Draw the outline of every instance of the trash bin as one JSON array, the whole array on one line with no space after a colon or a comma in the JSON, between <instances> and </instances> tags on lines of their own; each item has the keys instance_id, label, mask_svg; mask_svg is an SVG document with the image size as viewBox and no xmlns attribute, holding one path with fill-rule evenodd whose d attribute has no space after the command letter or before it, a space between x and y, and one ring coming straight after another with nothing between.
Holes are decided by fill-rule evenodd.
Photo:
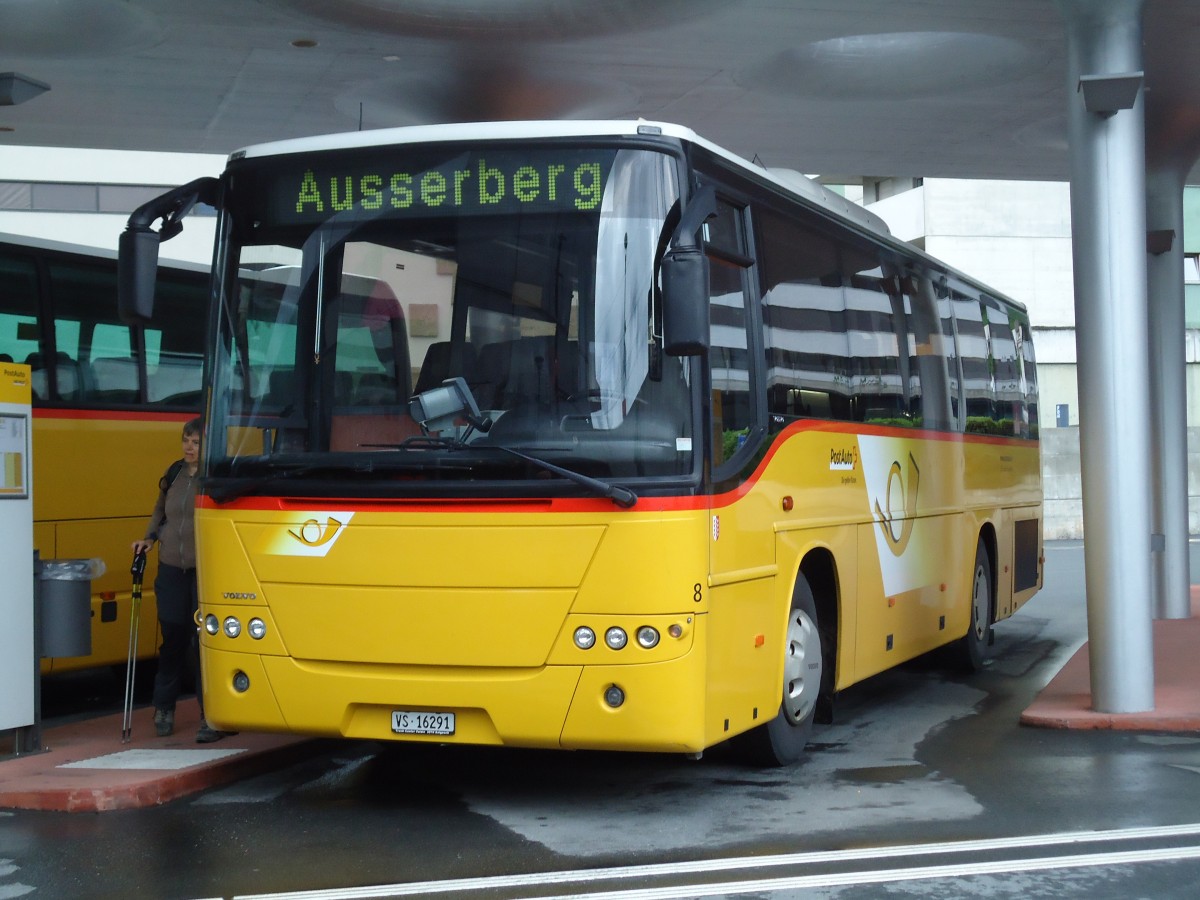
<instances>
[{"instance_id":1,"label":"trash bin","mask_svg":"<svg viewBox=\"0 0 1200 900\"><path fill-rule=\"evenodd\" d=\"M106 567L101 559L61 559L42 561L40 578L40 606L39 615L42 637L41 656L46 657L64 657L85 656L91 654L91 580L103 574Z\"/></svg>"}]
</instances>

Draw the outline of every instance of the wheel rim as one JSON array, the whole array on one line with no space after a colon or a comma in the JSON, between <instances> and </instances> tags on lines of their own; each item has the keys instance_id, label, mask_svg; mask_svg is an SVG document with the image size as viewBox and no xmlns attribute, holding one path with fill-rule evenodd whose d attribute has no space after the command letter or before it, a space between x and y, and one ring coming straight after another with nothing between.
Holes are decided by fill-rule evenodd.
<instances>
[{"instance_id":1,"label":"wheel rim","mask_svg":"<svg viewBox=\"0 0 1200 900\"><path fill-rule=\"evenodd\" d=\"M811 715L819 694L822 676L822 661L820 641L815 622L806 611L798 609L793 611L788 630L788 646L785 662L783 693L783 711L791 724L801 724Z\"/></svg>"},{"instance_id":2,"label":"wheel rim","mask_svg":"<svg viewBox=\"0 0 1200 900\"><path fill-rule=\"evenodd\" d=\"M977 564L973 584L972 613L972 628L976 639L982 641L985 635L989 613L990 593L990 588L985 567L981 564Z\"/></svg>"}]
</instances>

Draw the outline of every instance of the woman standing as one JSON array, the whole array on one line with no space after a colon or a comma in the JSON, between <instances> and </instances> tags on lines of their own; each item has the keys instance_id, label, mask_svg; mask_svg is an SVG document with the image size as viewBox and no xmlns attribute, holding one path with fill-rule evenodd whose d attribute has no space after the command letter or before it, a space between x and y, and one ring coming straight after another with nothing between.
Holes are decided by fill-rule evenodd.
<instances>
[{"instance_id":1,"label":"woman standing","mask_svg":"<svg viewBox=\"0 0 1200 900\"><path fill-rule=\"evenodd\" d=\"M208 727L204 718L199 667L197 628L194 619L198 604L194 526L195 493L199 461L202 420L197 417L184 425L182 435L183 458L170 466L159 482L159 495L144 538L131 545L135 554L149 551L156 541L160 544L158 573L154 583L162 638L153 695L155 730L159 737L173 734L176 702L181 692L185 667L193 674L201 709L201 721L196 740L200 744L220 740L226 733Z\"/></svg>"}]
</instances>

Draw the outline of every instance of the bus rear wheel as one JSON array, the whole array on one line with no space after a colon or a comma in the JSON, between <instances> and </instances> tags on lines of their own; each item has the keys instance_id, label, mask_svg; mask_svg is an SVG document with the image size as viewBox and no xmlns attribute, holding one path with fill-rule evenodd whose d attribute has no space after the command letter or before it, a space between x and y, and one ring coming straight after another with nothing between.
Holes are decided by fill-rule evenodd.
<instances>
[{"instance_id":1,"label":"bus rear wheel","mask_svg":"<svg viewBox=\"0 0 1200 900\"><path fill-rule=\"evenodd\" d=\"M751 764L777 767L791 765L803 758L825 680L823 647L814 597L806 579L801 574L796 585L786 635L781 705L777 715L770 721L741 736L740 745L741 755Z\"/></svg>"},{"instance_id":2,"label":"bus rear wheel","mask_svg":"<svg viewBox=\"0 0 1200 900\"><path fill-rule=\"evenodd\" d=\"M980 671L988 658L992 635L992 622L994 603L991 560L984 541L979 539L971 582L971 620L967 633L955 646L956 661L963 670L971 672Z\"/></svg>"}]
</instances>

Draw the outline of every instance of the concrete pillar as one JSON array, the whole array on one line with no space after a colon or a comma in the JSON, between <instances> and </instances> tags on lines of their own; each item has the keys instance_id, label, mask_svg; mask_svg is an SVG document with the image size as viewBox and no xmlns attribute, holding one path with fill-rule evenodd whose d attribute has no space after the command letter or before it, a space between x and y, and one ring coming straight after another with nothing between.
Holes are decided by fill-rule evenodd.
<instances>
[{"instance_id":1,"label":"concrete pillar","mask_svg":"<svg viewBox=\"0 0 1200 900\"><path fill-rule=\"evenodd\" d=\"M1071 194L1086 581L1092 702L1094 710L1109 713L1143 712L1154 708L1153 642L1151 624L1151 512L1146 480L1150 472L1149 392L1144 125L1141 46L1142 0L1057 0L1068 27L1068 120L1071 162Z\"/></svg>"},{"instance_id":2,"label":"concrete pillar","mask_svg":"<svg viewBox=\"0 0 1200 900\"><path fill-rule=\"evenodd\" d=\"M1186 167L1166 163L1150 164L1147 173L1148 281L1151 405L1152 500L1154 612L1155 618L1183 619L1191 616L1190 599L1188 489L1185 312L1183 272L1183 195Z\"/></svg>"}]
</instances>

